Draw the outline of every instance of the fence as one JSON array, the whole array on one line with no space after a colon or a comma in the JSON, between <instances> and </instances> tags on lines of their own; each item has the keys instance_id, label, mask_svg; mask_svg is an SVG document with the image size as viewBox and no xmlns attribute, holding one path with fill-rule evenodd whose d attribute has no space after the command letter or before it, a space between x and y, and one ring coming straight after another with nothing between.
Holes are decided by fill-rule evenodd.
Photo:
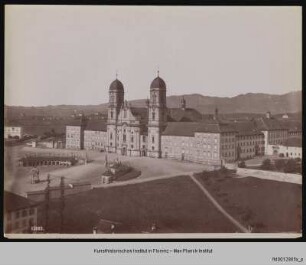
<instances>
[{"instance_id":1,"label":"fence","mask_svg":"<svg viewBox=\"0 0 306 265\"><path fill-rule=\"evenodd\" d=\"M66 185L64 191L64 196L70 195L90 190L91 188L91 184L89 183L76 183L74 184ZM35 201L40 202L45 200L45 196L46 192L45 190L41 190L37 191L27 192L27 198L33 201ZM52 199L56 199L60 198L61 194L61 187L50 187L49 192L49 198Z\"/></svg>"}]
</instances>

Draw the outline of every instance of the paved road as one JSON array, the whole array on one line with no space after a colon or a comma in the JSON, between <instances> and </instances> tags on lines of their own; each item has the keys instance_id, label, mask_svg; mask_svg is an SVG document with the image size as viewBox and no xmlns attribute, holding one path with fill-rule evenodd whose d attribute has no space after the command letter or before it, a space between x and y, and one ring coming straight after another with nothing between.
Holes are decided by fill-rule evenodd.
<instances>
[{"instance_id":1,"label":"paved road","mask_svg":"<svg viewBox=\"0 0 306 265\"><path fill-rule=\"evenodd\" d=\"M192 180L202 191L206 196L221 213L234 225L242 232L245 233L250 233L250 231L241 224L224 209L214 198L204 186L192 175L189 175Z\"/></svg>"}]
</instances>

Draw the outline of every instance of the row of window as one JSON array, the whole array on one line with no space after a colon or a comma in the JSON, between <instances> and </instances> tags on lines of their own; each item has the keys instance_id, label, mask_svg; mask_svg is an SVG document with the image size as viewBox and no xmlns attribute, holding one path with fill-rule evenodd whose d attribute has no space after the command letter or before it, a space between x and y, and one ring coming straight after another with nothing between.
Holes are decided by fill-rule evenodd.
<instances>
[{"instance_id":1,"label":"row of window","mask_svg":"<svg viewBox=\"0 0 306 265\"><path fill-rule=\"evenodd\" d=\"M178 153L184 154L188 154L190 153L191 155L195 153L194 152L190 150L181 150L177 148L169 148L169 151L168 148L165 148L164 152L168 154L168 151L171 155L172 153L176 154L180 154ZM212 157L212 154L215 158L218 157L218 153L215 151L213 152L209 151L197 150L196 153L198 157L201 155L205 157Z\"/></svg>"},{"instance_id":2,"label":"row of window","mask_svg":"<svg viewBox=\"0 0 306 265\"><path fill-rule=\"evenodd\" d=\"M76 139L71 140L70 138L69 141L66 141L66 146L71 145L79 145L80 141Z\"/></svg>"},{"instance_id":3,"label":"row of window","mask_svg":"<svg viewBox=\"0 0 306 265\"><path fill-rule=\"evenodd\" d=\"M239 136L239 140L259 140L263 139L263 136L258 136L254 135L256 136L252 135L254 136Z\"/></svg>"},{"instance_id":4,"label":"row of window","mask_svg":"<svg viewBox=\"0 0 306 265\"><path fill-rule=\"evenodd\" d=\"M67 133L66 136L68 138L80 138L80 134L78 133L71 134Z\"/></svg>"},{"instance_id":5,"label":"row of window","mask_svg":"<svg viewBox=\"0 0 306 265\"><path fill-rule=\"evenodd\" d=\"M273 139L270 139L269 142L269 144L276 144L274 145L278 144L282 144L283 142L283 140L281 139L275 139L277 140Z\"/></svg>"},{"instance_id":6,"label":"row of window","mask_svg":"<svg viewBox=\"0 0 306 265\"><path fill-rule=\"evenodd\" d=\"M19 211L14 212L14 216L13 217L13 213L9 212L8 212L6 216L7 216L7 220L9 221L14 217L16 218L14 219L17 219L21 217L25 217L29 215L33 215L35 211L34 212L34 208L33 208L28 209L30 210L26 209Z\"/></svg>"},{"instance_id":7,"label":"row of window","mask_svg":"<svg viewBox=\"0 0 306 265\"><path fill-rule=\"evenodd\" d=\"M255 152L255 148L249 148L245 149L241 149L241 153L244 153Z\"/></svg>"},{"instance_id":8,"label":"row of window","mask_svg":"<svg viewBox=\"0 0 306 265\"><path fill-rule=\"evenodd\" d=\"M84 145L87 146L104 146L104 143L102 142L84 142Z\"/></svg>"},{"instance_id":9,"label":"row of window","mask_svg":"<svg viewBox=\"0 0 306 265\"><path fill-rule=\"evenodd\" d=\"M227 149L231 149L235 148L235 145L234 144L230 144L228 145L222 145L221 148L223 150Z\"/></svg>"},{"instance_id":10,"label":"row of window","mask_svg":"<svg viewBox=\"0 0 306 265\"><path fill-rule=\"evenodd\" d=\"M225 157L231 157L235 156L235 152L224 152L223 155Z\"/></svg>"},{"instance_id":11,"label":"row of window","mask_svg":"<svg viewBox=\"0 0 306 265\"><path fill-rule=\"evenodd\" d=\"M32 228L30 227L34 225L34 219L32 218L28 219L26 219L19 221L17 221L13 223L8 223L6 227L6 230L9 232L13 230L24 228Z\"/></svg>"},{"instance_id":12,"label":"row of window","mask_svg":"<svg viewBox=\"0 0 306 265\"><path fill-rule=\"evenodd\" d=\"M256 144L264 144L264 141L251 141L249 142L238 142L238 146L252 146Z\"/></svg>"},{"instance_id":13,"label":"row of window","mask_svg":"<svg viewBox=\"0 0 306 265\"><path fill-rule=\"evenodd\" d=\"M284 137L288 134L284 131L279 132L275 132L271 131L273 132L269 132L269 136L273 138L274 136L274 138L279 137Z\"/></svg>"},{"instance_id":14,"label":"row of window","mask_svg":"<svg viewBox=\"0 0 306 265\"><path fill-rule=\"evenodd\" d=\"M229 138L221 138L221 144L223 142L227 143L228 142L235 142L235 138L233 137Z\"/></svg>"}]
</instances>

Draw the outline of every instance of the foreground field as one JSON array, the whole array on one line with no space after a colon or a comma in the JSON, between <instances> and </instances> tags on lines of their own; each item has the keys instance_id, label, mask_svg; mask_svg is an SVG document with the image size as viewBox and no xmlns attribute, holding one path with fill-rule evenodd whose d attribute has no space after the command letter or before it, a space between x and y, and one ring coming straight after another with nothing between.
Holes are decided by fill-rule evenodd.
<instances>
[{"instance_id":1,"label":"foreground field","mask_svg":"<svg viewBox=\"0 0 306 265\"><path fill-rule=\"evenodd\" d=\"M158 233L235 233L240 232L208 199L192 181L189 176L178 176L178 177L125 186L95 189L84 193L70 196L66 198L65 206L63 233L92 233L92 229L101 219L122 223L117 233L142 233L148 231L152 223L156 224ZM301 231L301 189L299 185L249 178L240 179L228 178L203 179L203 176L196 176L226 211L254 233L297 233ZM49 232L54 233L59 232L60 228L59 202L52 202L50 217L50 227ZM44 219L41 219L41 224L44 225Z\"/></svg>"},{"instance_id":2,"label":"foreground field","mask_svg":"<svg viewBox=\"0 0 306 265\"><path fill-rule=\"evenodd\" d=\"M228 174L226 175L209 173L197 174L197 178L202 183L222 206L234 217L247 227L251 228L253 232L269 233L288 232L300 232L302 228L302 186L295 184L255 178L251 177L241 178L237 178L233 175Z\"/></svg>"},{"instance_id":3,"label":"foreground field","mask_svg":"<svg viewBox=\"0 0 306 265\"><path fill-rule=\"evenodd\" d=\"M101 188L84 193L67 197L66 202L64 227L62 233L92 233L92 228L96 225L100 218L122 223L122 227L120 232L129 233L141 233L149 230L151 224L156 223L158 233L221 233L236 232L235 227L226 220L221 213L214 208L214 207L202 193L193 183L188 176L182 176L171 179L160 180L139 184L105 189ZM59 207L58 203L53 203L52 208L50 224L50 232L58 232L60 219L58 212Z\"/></svg>"}]
</instances>

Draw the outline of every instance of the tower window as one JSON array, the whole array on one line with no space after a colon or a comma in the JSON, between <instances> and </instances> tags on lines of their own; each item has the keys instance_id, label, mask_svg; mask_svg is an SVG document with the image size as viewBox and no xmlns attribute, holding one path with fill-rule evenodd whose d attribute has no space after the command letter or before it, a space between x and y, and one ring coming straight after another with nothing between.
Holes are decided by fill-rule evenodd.
<instances>
[{"instance_id":1,"label":"tower window","mask_svg":"<svg viewBox=\"0 0 306 265\"><path fill-rule=\"evenodd\" d=\"M126 134L123 134L123 142L126 142Z\"/></svg>"},{"instance_id":2,"label":"tower window","mask_svg":"<svg viewBox=\"0 0 306 265\"><path fill-rule=\"evenodd\" d=\"M110 132L110 138L112 141L113 136L112 132L111 134Z\"/></svg>"},{"instance_id":3,"label":"tower window","mask_svg":"<svg viewBox=\"0 0 306 265\"><path fill-rule=\"evenodd\" d=\"M152 120L155 120L155 112L152 112Z\"/></svg>"},{"instance_id":4,"label":"tower window","mask_svg":"<svg viewBox=\"0 0 306 265\"><path fill-rule=\"evenodd\" d=\"M134 137L132 135L131 137L131 142L135 141L134 140Z\"/></svg>"},{"instance_id":5,"label":"tower window","mask_svg":"<svg viewBox=\"0 0 306 265\"><path fill-rule=\"evenodd\" d=\"M154 105L156 102L156 97L157 97L155 93L152 94L152 99Z\"/></svg>"},{"instance_id":6,"label":"tower window","mask_svg":"<svg viewBox=\"0 0 306 265\"><path fill-rule=\"evenodd\" d=\"M153 135L152 138L152 143L154 143L155 139Z\"/></svg>"},{"instance_id":7,"label":"tower window","mask_svg":"<svg viewBox=\"0 0 306 265\"><path fill-rule=\"evenodd\" d=\"M110 112L111 119L113 119L113 111Z\"/></svg>"}]
</instances>

